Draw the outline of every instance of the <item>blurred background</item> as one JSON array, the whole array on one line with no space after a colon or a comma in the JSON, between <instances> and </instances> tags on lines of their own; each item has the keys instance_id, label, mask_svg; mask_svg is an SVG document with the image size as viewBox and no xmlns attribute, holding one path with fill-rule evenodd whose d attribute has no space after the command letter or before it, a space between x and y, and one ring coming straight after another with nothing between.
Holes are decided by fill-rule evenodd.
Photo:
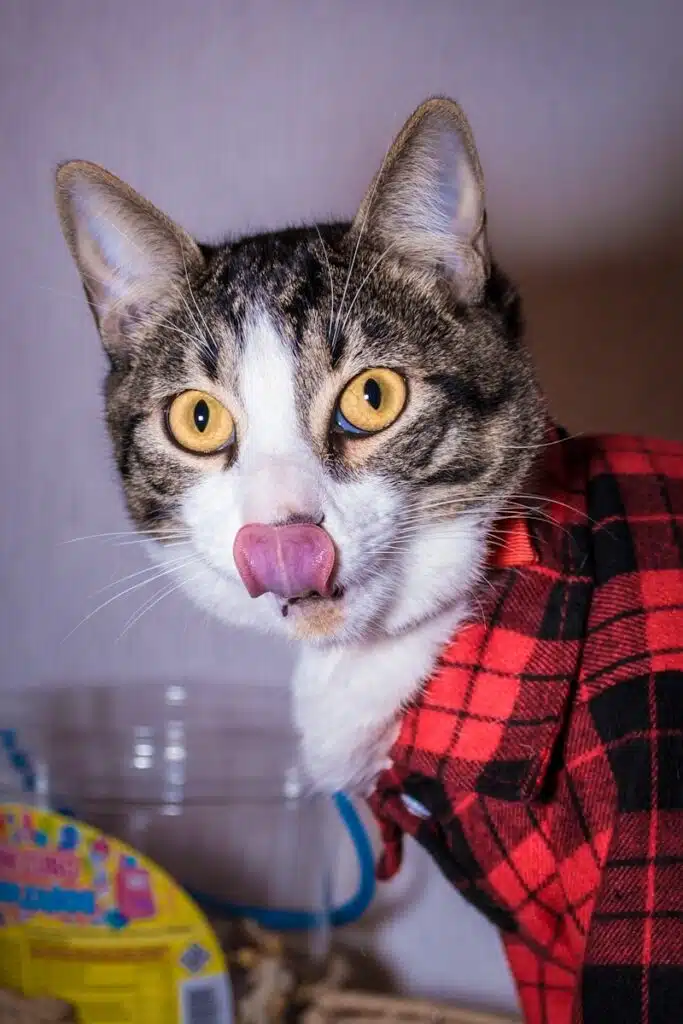
<instances>
[{"instance_id":1,"label":"blurred background","mask_svg":"<svg viewBox=\"0 0 683 1024\"><path fill-rule=\"evenodd\" d=\"M139 547L119 537L63 542L128 530L104 432L99 389L105 362L53 209L52 172L58 160L81 156L104 164L201 238L353 213L391 138L414 107L431 93L448 93L462 102L473 124L486 175L495 253L524 289L531 346L555 416L571 429L646 432L683 439L683 60L683 4L676 0L288 0L4 0L0 6L0 225L0 345L2 517L0 568L0 686L47 688L63 685L168 680L285 686L292 659L279 645L210 623L177 594L167 596L122 637L122 626L149 595L145 587L114 601L65 639L74 626L115 591L95 592L145 565ZM509 1007L515 1001L495 933L454 895L414 849L405 876L382 898L392 912L371 914L361 938L404 990Z\"/></svg>"}]
</instances>

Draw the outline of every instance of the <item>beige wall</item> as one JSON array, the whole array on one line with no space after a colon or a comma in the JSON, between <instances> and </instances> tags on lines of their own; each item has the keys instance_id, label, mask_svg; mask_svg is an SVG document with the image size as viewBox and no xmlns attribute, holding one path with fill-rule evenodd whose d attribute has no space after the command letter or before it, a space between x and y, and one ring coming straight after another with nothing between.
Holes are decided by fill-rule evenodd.
<instances>
[{"instance_id":1,"label":"beige wall","mask_svg":"<svg viewBox=\"0 0 683 1024\"><path fill-rule=\"evenodd\" d=\"M530 342L553 411L570 430L644 432L673 439L683 439L683 245L680 237L665 234L642 247L631 244L612 254L589 256L568 266L520 266L517 273L526 301Z\"/></svg>"}]
</instances>

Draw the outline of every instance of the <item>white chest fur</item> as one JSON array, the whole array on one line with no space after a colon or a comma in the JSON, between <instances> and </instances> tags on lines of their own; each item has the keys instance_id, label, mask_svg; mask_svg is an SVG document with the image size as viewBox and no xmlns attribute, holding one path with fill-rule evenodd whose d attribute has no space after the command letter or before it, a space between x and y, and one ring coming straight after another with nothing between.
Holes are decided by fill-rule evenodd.
<instances>
[{"instance_id":1,"label":"white chest fur","mask_svg":"<svg viewBox=\"0 0 683 1024\"><path fill-rule=\"evenodd\" d=\"M303 765L315 787L330 791L345 790L368 791L380 769L386 766L389 750L398 732L397 719L402 707L415 695L432 670L441 649L464 619L467 608L463 605L433 618L403 635L356 647L337 647L327 650L305 649L298 663L293 682L295 721L300 734Z\"/></svg>"}]
</instances>

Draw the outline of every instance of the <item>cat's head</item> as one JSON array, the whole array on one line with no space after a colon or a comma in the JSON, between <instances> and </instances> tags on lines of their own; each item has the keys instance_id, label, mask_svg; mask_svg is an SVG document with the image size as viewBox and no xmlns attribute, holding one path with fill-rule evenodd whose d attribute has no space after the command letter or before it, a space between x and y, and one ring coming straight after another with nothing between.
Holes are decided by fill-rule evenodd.
<instances>
[{"instance_id":1,"label":"cat's head","mask_svg":"<svg viewBox=\"0 0 683 1024\"><path fill-rule=\"evenodd\" d=\"M80 272L111 365L106 386L107 420L131 517L155 539L152 547L201 605L230 622L269 628L318 643L349 642L400 632L451 604L466 600L482 568L491 518L526 476L544 421L539 391L523 347L518 295L490 258L481 168L467 120L454 102L434 98L417 109L393 144L352 223L294 229L202 246L127 186L96 165L78 161L62 164L57 173L57 200L64 232Z\"/></svg>"}]
</instances>

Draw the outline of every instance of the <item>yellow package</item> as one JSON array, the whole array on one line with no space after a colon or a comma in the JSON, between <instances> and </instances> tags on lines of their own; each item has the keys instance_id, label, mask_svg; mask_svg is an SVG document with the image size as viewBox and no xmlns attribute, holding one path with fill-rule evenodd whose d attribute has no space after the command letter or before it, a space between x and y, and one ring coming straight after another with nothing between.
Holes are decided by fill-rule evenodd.
<instances>
[{"instance_id":1,"label":"yellow package","mask_svg":"<svg viewBox=\"0 0 683 1024\"><path fill-rule=\"evenodd\" d=\"M80 1024L231 1024L233 1017L232 999L224 957L212 928L192 900L163 870L130 847L82 823L23 804L0 804L0 987L11 988L29 996L52 995L75 1006Z\"/></svg>"}]
</instances>

